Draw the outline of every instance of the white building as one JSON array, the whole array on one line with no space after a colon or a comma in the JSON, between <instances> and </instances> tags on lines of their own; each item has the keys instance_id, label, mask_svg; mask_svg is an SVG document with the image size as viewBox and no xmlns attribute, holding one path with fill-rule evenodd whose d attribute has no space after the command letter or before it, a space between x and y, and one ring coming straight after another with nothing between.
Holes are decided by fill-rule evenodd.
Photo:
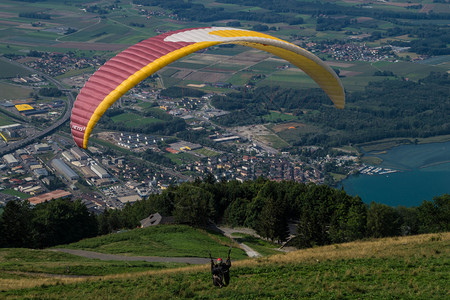
<instances>
[{"instance_id":1,"label":"white building","mask_svg":"<svg viewBox=\"0 0 450 300\"><path fill-rule=\"evenodd\" d=\"M98 165L91 165L91 170L97 175L101 178L109 178L110 176L106 170Z\"/></svg>"},{"instance_id":2,"label":"white building","mask_svg":"<svg viewBox=\"0 0 450 300\"><path fill-rule=\"evenodd\" d=\"M7 165L11 166L15 166L18 165L19 162L18 161L12 154L7 154L3 156L3 158Z\"/></svg>"},{"instance_id":3,"label":"white building","mask_svg":"<svg viewBox=\"0 0 450 300\"><path fill-rule=\"evenodd\" d=\"M38 144L34 145L35 151L38 152L50 151L51 149L51 148L48 144L44 143L40 143L42 144Z\"/></svg>"},{"instance_id":4,"label":"white building","mask_svg":"<svg viewBox=\"0 0 450 300\"><path fill-rule=\"evenodd\" d=\"M74 156L69 152L68 151L64 151L62 154L63 155L61 156L69 162L71 162L75 160Z\"/></svg>"}]
</instances>

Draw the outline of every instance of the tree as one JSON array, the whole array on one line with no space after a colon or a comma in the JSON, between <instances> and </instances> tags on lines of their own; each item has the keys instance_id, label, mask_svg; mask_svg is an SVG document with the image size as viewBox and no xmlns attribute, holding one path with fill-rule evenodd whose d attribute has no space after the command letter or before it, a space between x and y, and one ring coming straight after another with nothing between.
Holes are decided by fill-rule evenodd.
<instances>
[{"instance_id":1,"label":"tree","mask_svg":"<svg viewBox=\"0 0 450 300\"><path fill-rule=\"evenodd\" d=\"M272 241L277 241L280 243L286 240L289 234L288 223L289 219L286 214L286 206L282 199L273 197L269 197L264 200L265 204L261 211L255 228L257 233L263 237L270 239Z\"/></svg>"},{"instance_id":2,"label":"tree","mask_svg":"<svg viewBox=\"0 0 450 300\"><path fill-rule=\"evenodd\" d=\"M174 214L176 222L186 224L197 226L205 225L208 223L211 209L210 205L212 201L212 194L206 191L201 188L188 184L183 184L177 189L176 196Z\"/></svg>"},{"instance_id":3,"label":"tree","mask_svg":"<svg viewBox=\"0 0 450 300\"><path fill-rule=\"evenodd\" d=\"M352 197L348 195L343 191L335 190L334 202L335 202L329 230L330 243L336 243L347 242L363 238L366 232L367 216L367 207L362 201L360 197Z\"/></svg>"},{"instance_id":4,"label":"tree","mask_svg":"<svg viewBox=\"0 0 450 300\"><path fill-rule=\"evenodd\" d=\"M434 232L441 232L450 230L450 194L444 194L444 195L433 198L433 201L425 201L418 207L419 213L419 217L420 225L419 232L423 233Z\"/></svg>"},{"instance_id":5,"label":"tree","mask_svg":"<svg viewBox=\"0 0 450 300\"><path fill-rule=\"evenodd\" d=\"M83 238L96 236L98 232L98 225L94 216L90 215L85 205L80 200L72 201L61 199L56 199L37 205L34 212L33 225L36 230L37 235L35 237L36 247L46 247L61 244L65 244L77 241Z\"/></svg>"},{"instance_id":6,"label":"tree","mask_svg":"<svg viewBox=\"0 0 450 300\"><path fill-rule=\"evenodd\" d=\"M400 228L402 236L409 235L418 234L419 232L419 211L418 207L405 207L401 206L397 208L397 210L401 217L401 224Z\"/></svg>"},{"instance_id":7,"label":"tree","mask_svg":"<svg viewBox=\"0 0 450 300\"><path fill-rule=\"evenodd\" d=\"M374 237L376 238L394 236L399 235L400 231L401 219L399 213L393 208L384 204L372 202L369 208L367 218L367 226L368 236Z\"/></svg>"},{"instance_id":8,"label":"tree","mask_svg":"<svg viewBox=\"0 0 450 300\"><path fill-rule=\"evenodd\" d=\"M32 236L33 236L32 231L33 227L31 222L32 218L32 210L30 204L27 200L14 200L7 203L1 216L0 221L2 228L2 235L3 245L7 247L33 247Z\"/></svg>"},{"instance_id":9,"label":"tree","mask_svg":"<svg viewBox=\"0 0 450 300\"><path fill-rule=\"evenodd\" d=\"M231 203L227 208L224 213L224 218L226 223L234 227L235 226L244 226L247 214L247 206L249 202L245 199L239 197Z\"/></svg>"}]
</instances>

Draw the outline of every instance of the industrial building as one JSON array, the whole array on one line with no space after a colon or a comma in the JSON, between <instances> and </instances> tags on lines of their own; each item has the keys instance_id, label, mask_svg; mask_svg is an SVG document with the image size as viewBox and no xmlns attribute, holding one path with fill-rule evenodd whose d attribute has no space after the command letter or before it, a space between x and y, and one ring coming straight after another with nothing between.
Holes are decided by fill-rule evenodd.
<instances>
[{"instance_id":1,"label":"industrial building","mask_svg":"<svg viewBox=\"0 0 450 300\"><path fill-rule=\"evenodd\" d=\"M10 129L16 129L14 130L21 129L23 127L22 124L16 123L14 124L7 125L1 126L0 127L0 132L1 130Z\"/></svg>"},{"instance_id":2,"label":"industrial building","mask_svg":"<svg viewBox=\"0 0 450 300\"><path fill-rule=\"evenodd\" d=\"M75 160L74 156L69 152L68 151L64 151L62 154L63 158L64 158L69 162L71 162Z\"/></svg>"},{"instance_id":3,"label":"industrial building","mask_svg":"<svg viewBox=\"0 0 450 300\"><path fill-rule=\"evenodd\" d=\"M7 154L3 156L3 158L7 165L11 166L15 166L18 165L19 162L18 161L12 154Z\"/></svg>"},{"instance_id":4,"label":"industrial building","mask_svg":"<svg viewBox=\"0 0 450 300\"><path fill-rule=\"evenodd\" d=\"M72 196L73 195L69 192L62 190L56 190L39 196L28 198L28 201L33 205L34 205L48 201L52 200L53 199L57 199L61 198L62 199L67 198Z\"/></svg>"},{"instance_id":5,"label":"industrial building","mask_svg":"<svg viewBox=\"0 0 450 300\"><path fill-rule=\"evenodd\" d=\"M91 170L99 177L103 179L104 178L109 178L110 176L105 169L101 167L98 165L91 165Z\"/></svg>"},{"instance_id":6,"label":"industrial building","mask_svg":"<svg viewBox=\"0 0 450 300\"><path fill-rule=\"evenodd\" d=\"M57 171L67 179L72 181L74 180L78 180L79 178L79 176L66 164L60 159L53 159L51 162L51 164L56 170Z\"/></svg>"},{"instance_id":7,"label":"industrial building","mask_svg":"<svg viewBox=\"0 0 450 300\"><path fill-rule=\"evenodd\" d=\"M35 151L38 152L50 151L51 149L51 148L48 144L44 143L42 143L34 145Z\"/></svg>"},{"instance_id":8,"label":"industrial building","mask_svg":"<svg viewBox=\"0 0 450 300\"><path fill-rule=\"evenodd\" d=\"M88 155L82 151L78 148L76 147L74 147L70 149L71 154L78 160L84 160L88 158Z\"/></svg>"}]
</instances>

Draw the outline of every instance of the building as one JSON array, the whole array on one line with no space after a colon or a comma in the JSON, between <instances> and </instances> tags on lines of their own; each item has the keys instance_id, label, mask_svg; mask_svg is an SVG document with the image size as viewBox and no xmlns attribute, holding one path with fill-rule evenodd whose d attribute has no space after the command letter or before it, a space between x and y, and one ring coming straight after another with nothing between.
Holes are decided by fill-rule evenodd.
<instances>
[{"instance_id":1,"label":"building","mask_svg":"<svg viewBox=\"0 0 450 300\"><path fill-rule=\"evenodd\" d=\"M19 162L18 161L12 154L7 154L3 156L3 158L7 165L11 166L15 166L18 165Z\"/></svg>"},{"instance_id":2,"label":"building","mask_svg":"<svg viewBox=\"0 0 450 300\"><path fill-rule=\"evenodd\" d=\"M41 203L52 200L53 199L57 199L61 198L63 199L71 196L72 194L69 192L62 190L56 190L51 192L34 197L28 198L28 200L31 204L35 205Z\"/></svg>"},{"instance_id":3,"label":"building","mask_svg":"<svg viewBox=\"0 0 450 300\"><path fill-rule=\"evenodd\" d=\"M63 155L61 156L69 162L71 162L75 160L74 156L69 152L68 151L64 151L62 154Z\"/></svg>"},{"instance_id":4,"label":"building","mask_svg":"<svg viewBox=\"0 0 450 300\"><path fill-rule=\"evenodd\" d=\"M152 214L148 217L140 221L141 225L141 228L145 228L150 226L162 224L173 224L174 222L174 217L172 216L166 217L162 216L158 213L154 213L156 214Z\"/></svg>"},{"instance_id":5,"label":"building","mask_svg":"<svg viewBox=\"0 0 450 300\"><path fill-rule=\"evenodd\" d=\"M103 179L104 178L109 178L110 176L107 171L98 165L91 165L91 170L99 177Z\"/></svg>"},{"instance_id":6,"label":"building","mask_svg":"<svg viewBox=\"0 0 450 300\"><path fill-rule=\"evenodd\" d=\"M78 160L84 160L88 158L88 155L82 151L77 147L74 147L70 149L70 151L74 157Z\"/></svg>"},{"instance_id":7,"label":"building","mask_svg":"<svg viewBox=\"0 0 450 300\"><path fill-rule=\"evenodd\" d=\"M133 203L137 201L142 200L142 198L138 195L130 195L126 196L118 197L118 200L123 203L129 203L127 202Z\"/></svg>"},{"instance_id":8,"label":"building","mask_svg":"<svg viewBox=\"0 0 450 300\"><path fill-rule=\"evenodd\" d=\"M213 142L217 143L233 141L238 140L241 138L238 136L227 136L229 137L225 137L213 139Z\"/></svg>"},{"instance_id":9,"label":"building","mask_svg":"<svg viewBox=\"0 0 450 300\"><path fill-rule=\"evenodd\" d=\"M44 143L40 143L42 144L38 144L34 145L35 151L38 152L50 151L51 149L51 148L48 144Z\"/></svg>"},{"instance_id":10,"label":"building","mask_svg":"<svg viewBox=\"0 0 450 300\"><path fill-rule=\"evenodd\" d=\"M51 164L55 169L58 172L62 175L67 179L71 181L80 179L79 178L79 176L66 164L60 159L53 159L51 162Z\"/></svg>"}]
</instances>

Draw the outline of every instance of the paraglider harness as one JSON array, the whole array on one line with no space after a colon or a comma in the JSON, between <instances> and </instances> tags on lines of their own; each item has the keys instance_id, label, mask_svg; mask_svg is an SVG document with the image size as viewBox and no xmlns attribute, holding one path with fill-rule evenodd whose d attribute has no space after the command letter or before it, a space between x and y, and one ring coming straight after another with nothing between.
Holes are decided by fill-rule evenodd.
<instances>
[{"instance_id":1,"label":"paraglider harness","mask_svg":"<svg viewBox=\"0 0 450 300\"><path fill-rule=\"evenodd\" d=\"M221 261L216 264L212 258L211 253L210 251L209 254L211 261L211 272L214 286L217 286L221 288L221 287L226 286L229 284L230 276L229 269L231 265L230 255L232 247L230 246L227 257L226 263L223 263L223 261Z\"/></svg>"}]
</instances>

